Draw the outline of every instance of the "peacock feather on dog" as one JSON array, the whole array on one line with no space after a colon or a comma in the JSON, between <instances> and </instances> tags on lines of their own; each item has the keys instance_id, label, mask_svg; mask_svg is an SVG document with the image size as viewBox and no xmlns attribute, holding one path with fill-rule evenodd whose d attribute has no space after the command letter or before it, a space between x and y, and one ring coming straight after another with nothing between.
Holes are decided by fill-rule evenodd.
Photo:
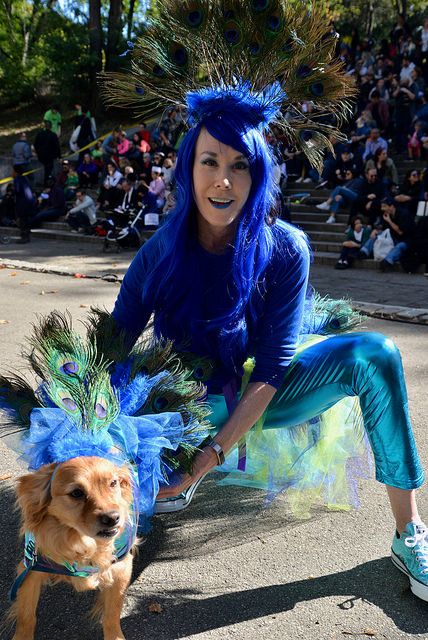
<instances>
[{"instance_id":1,"label":"peacock feather on dog","mask_svg":"<svg viewBox=\"0 0 428 640\"><path fill-rule=\"evenodd\" d=\"M229 89L231 93L243 87L261 104L264 112L258 123L265 130L269 125L278 127L318 166L321 161L320 149L331 148L330 135L341 138L340 127L352 111L351 99L355 92L352 79L344 72L342 62L335 57L337 36L328 18L323 2L272 0L159 0L157 4L158 15L132 49L130 71L102 74L103 93L107 103L115 106L136 108L146 117L158 113L167 105L180 105L187 109L190 123L199 117L197 109L193 109L185 95ZM313 106L310 112L302 107L305 102Z\"/></svg>"},{"instance_id":2,"label":"peacock feather on dog","mask_svg":"<svg viewBox=\"0 0 428 640\"><path fill-rule=\"evenodd\" d=\"M35 325L25 356L40 383L35 391L20 377L0 376L0 413L2 432L6 434L13 430L23 430L21 450L31 469L53 462L59 463L80 455L105 457L121 464L129 464L133 468L139 497L138 509L147 516L151 515L160 483L169 482L177 470L189 472L196 449L206 439L210 425L207 419L209 410L205 402L205 389L201 382L192 378L192 370L184 367L169 342L145 338L132 347L109 313L93 308L85 323L86 335L82 335L73 329L70 316L54 311Z\"/></svg>"}]
</instances>

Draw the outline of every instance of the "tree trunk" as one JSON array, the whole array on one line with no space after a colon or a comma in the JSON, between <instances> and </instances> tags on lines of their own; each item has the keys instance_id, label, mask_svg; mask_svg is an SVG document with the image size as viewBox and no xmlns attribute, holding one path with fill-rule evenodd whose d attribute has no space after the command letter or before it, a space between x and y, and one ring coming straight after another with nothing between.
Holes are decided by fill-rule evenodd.
<instances>
[{"instance_id":1,"label":"tree trunk","mask_svg":"<svg viewBox=\"0 0 428 640\"><path fill-rule=\"evenodd\" d=\"M103 36L101 18L101 0L89 0L89 36L90 58L90 64L89 75L91 90L91 102L90 107L93 112L97 112L98 102L97 79L97 74L102 68L102 60Z\"/></svg>"},{"instance_id":2,"label":"tree trunk","mask_svg":"<svg viewBox=\"0 0 428 640\"><path fill-rule=\"evenodd\" d=\"M122 0L110 0L110 5L108 19L108 27L106 53L106 71L115 70L119 68L121 59L117 56L121 53L120 48L122 37L121 38L122 26L121 22L122 14Z\"/></svg>"},{"instance_id":3,"label":"tree trunk","mask_svg":"<svg viewBox=\"0 0 428 640\"><path fill-rule=\"evenodd\" d=\"M127 41L131 40L133 23L134 12L136 0L130 0L129 3L129 7L127 19Z\"/></svg>"}]
</instances>

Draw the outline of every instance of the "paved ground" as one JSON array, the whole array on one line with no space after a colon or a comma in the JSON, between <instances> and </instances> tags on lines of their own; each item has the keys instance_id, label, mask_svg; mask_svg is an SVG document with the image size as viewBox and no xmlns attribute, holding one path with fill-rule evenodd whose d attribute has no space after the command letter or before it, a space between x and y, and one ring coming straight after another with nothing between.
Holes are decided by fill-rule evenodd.
<instances>
[{"instance_id":1,"label":"paved ground","mask_svg":"<svg viewBox=\"0 0 428 640\"><path fill-rule=\"evenodd\" d=\"M320 293L341 297L348 296L353 299L368 302L413 307L428 307L428 279L421 274L413 275L402 273L384 273L368 270L351 270L339 272L328 266L313 265L311 279L314 286ZM92 276L102 276L106 274L115 274L122 278L135 252L125 251L119 254L113 253L104 254L98 245L82 244L75 242L48 241L35 238L29 245L0 245L0 258L9 261L17 260L47 265L51 268L63 269Z\"/></svg>"},{"instance_id":2,"label":"paved ground","mask_svg":"<svg viewBox=\"0 0 428 640\"><path fill-rule=\"evenodd\" d=\"M161 640L196 639L201 640L318 639L322 640L372 637L393 640L416 636L428 638L428 605L415 599L409 592L406 580L387 559L393 527L382 486L371 480L360 482L362 509L349 513L329 513L321 511L306 521L292 521L283 500L264 510L262 495L255 490L217 487L212 479L206 479L190 509L180 514L155 518L153 532L143 547L135 564L135 576L127 597L122 626L128 640L152 639ZM99 280L82 279L0 268L0 339L3 370L19 366L19 351L35 313L43 314L54 308L69 309L75 319L83 316L89 304L103 304L111 308L119 286ZM428 352L428 329L424 326L374 320L368 320L364 328L384 332L397 342L401 350L408 381L410 408L422 459L426 461L428 453L428 433L426 428L428 373L426 364ZM93 596L72 594L64 587L45 595L41 602L37 640L98 640L102 635L85 620ZM0 602L5 603L20 549L17 542L18 523L13 511L13 479L22 472L15 455L0 442L0 505L0 563ZM337 276L333 270L314 269L314 281L322 291L337 294ZM410 300L404 275L393 274L394 280L379 281L379 292L392 288L403 303ZM87 272L89 262L74 252L78 272ZM420 491L421 512L428 518L428 493ZM426 283L422 276L414 276L406 282L417 281L421 293ZM149 605L154 602L161 604L161 614L150 613ZM368 291L369 283L358 283L360 291ZM106 265L91 255L90 264ZM10 639L10 633L0 631L1 640ZM124 265L129 256L122 254L119 262ZM58 264L69 259L63 254ZM108 261L108 272L115 260Z\"/></svg>"}]
</instances>

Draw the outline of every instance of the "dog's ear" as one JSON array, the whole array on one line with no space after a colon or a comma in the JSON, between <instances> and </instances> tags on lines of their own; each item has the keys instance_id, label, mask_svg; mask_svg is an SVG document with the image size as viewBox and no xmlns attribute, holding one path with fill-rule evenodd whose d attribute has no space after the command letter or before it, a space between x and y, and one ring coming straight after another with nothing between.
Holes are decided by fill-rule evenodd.
<instances>
[{"instance_id":1,"label":"dog's ear","mask_svg":"<svg viewBox=\"0 0 428 640\"><path fill-rule=\"evenodd\" d=\"M18 478L16 490L17 494L17 501L22 513L23 519L23 524L25 529L33 530L41 523L45 516L51 499L50 490L50 485L53 473L57 465L53 463L42 467L34 473L27 474Z\"/></svg>"},{"instance_id":2,"label":"dog's ear","mask_svg":"<svg viewBox=\"0 0 428 640\"><path fill-rule=\"evenodd\" d=\"M128 466L125 465L120 468L118 473L119 477L119 481L121 488L121 492L122 496L127 503L131 505L133 498L133 494L131 478L131 471Z\"/></svg>"}]
</instances>

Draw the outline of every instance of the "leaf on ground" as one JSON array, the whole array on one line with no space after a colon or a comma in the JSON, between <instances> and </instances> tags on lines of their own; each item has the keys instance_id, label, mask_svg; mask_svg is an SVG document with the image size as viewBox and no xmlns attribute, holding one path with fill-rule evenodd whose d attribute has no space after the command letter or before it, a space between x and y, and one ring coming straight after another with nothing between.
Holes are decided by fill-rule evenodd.
<instances>
[{"instance_id":1,"label":"leaf on ground","mask_svg":"<svg viewBox=\"0 0 428 640\"><path fill-rule=\"evenodd\" d=\"M89 304L80 304L80 308L88 308L89 306Z\"/></svg>"},{"instance_id":2,"label":"leaf on ground","mask_svg":"<svg viewBox=\"0 0 428 640\"><path fill-rule=\"evenodd\" d=\"M9 323L11 322L8 320L4 319L0 319L0 325L10 324Z\"/></svg>"},{"instance_id":3,"label":"leaf on ground","mask_svg":"<svg viewBox=\"0 0 428 640\"><path fill-rule=\"evenodd\" d=\"M8 479L12 478L12 474L3 474L1 475L0 476L0 481L4 481Z\"/></svg>"},{"instance_id":4,"label":"leaf on ground","mask_svg":"<svg viewBox=\"0 0 428 640\"><path fill-rule=\"evenodd\" d=\"M0 269L6 269L7 268L6 265L2 264L0 264Z\"/></svg>"},{"instance_id":5,"label":"leaf on ground","mask_svg":"<svg viewBox=\"0 0 428 640\"><path fill-rule=\"evenodd\" d=\"M12 277L17 276L17 272L15 271L11 272L9 275Z\"/></svg>"},{"instance_id":6,"label":"leaf on ground","mask_svg":"<svg viewBox=\"0 0 428 640\"><path fill-rule=\"evenodd\" d=\"M42 290L39 295L54 294L58 293L58 290L50 290L46 291Z\"/></svg>"},{"instance_id":7,"label":"leaf on ground","mask_svg":"<svg viewBox=\"0 0 428 640\"><path fill-rule=\"evenodd\" d=\"M22 281L21 280L20 285L27 285L31 283L31 281L27 280L26 281Z\"/></svg>"},{"instance_id":8,"label":"leaf on ground","mask_svg":"<svg viewBox=\"0 0 428 640\"><path fill-rule=\"evenodd\" d=\"M366 628L364 631L364 633L365 635L373 637L377 635L377 631L374 630L370 628Z\"/></svg>"},{"instance_id":9,"label":"leaf on ground","mask_svg":"<svg viewBox=\"0 0 428 640\"><path fill-rule=\"evenodd\" d=\"M163 612L163 609L160 603L154 602L153 602L148 605L148 611L151 613L159 614Z\"/></svg>"}]
</instances>

